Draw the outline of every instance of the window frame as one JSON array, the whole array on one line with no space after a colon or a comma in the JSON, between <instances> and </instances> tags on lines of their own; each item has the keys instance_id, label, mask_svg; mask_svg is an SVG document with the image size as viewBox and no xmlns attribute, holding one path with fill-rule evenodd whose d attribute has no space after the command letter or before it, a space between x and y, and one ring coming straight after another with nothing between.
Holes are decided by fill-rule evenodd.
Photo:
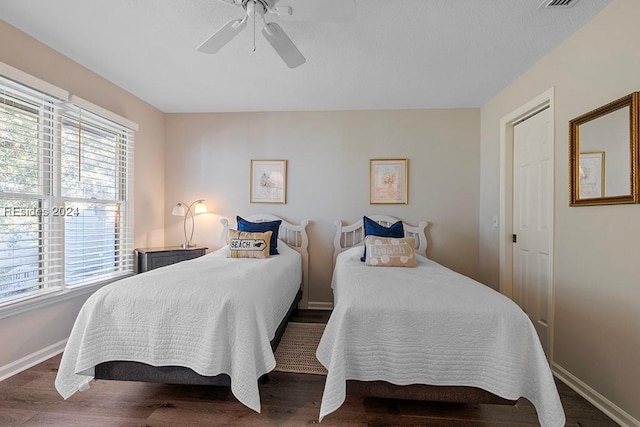
<instances>
[{"instance_id":1,"label":"window frame","mask_svg":"<svg viewBox=\"0 0 640 427\"><path fill-rule=\"evenodd\" d=\"M7 99L7 89L14 93L40 96L51 104L34 105L37 112L38 126L48 131L38 130L38 141L37 194L0 191L0 198L19 200L36 200L41 208L53 206L62 206L66 203L87 202L107 205L112 204L118 207L113 246L115 269L92 278L83 278L79 283L69 284L65 277L67 252L65 246L65 216L40 216L37 222L39 230L38 245L38 289L0 302L0 318L18 313L93 291L106 284L134 274L133 225L134 151L136 124L113 113L38 79L0 62L0 98ZM88 117L91 123L116 136L114 159L116 171L114 184L116 195L113 200L62 196L63 165L61 161L62 151L62 129L65 116L70 111ZM49 257L56 240L62 244L58 258L49 263ZM59 282L47 282L54 269L60 277Z\"/></svg>"}]
</instances>

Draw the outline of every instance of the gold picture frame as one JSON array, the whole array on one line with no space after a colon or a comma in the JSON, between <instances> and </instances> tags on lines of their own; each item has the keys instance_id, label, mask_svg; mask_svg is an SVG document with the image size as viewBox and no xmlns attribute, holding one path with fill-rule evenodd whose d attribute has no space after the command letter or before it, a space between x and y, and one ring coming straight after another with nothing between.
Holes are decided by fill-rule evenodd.
<instances>
[{"instance_id":1,"label":"gold picture frame","mask_svg":"<svg viewBox=\"0 0 640 427\"><path fill-rule=\"evenodd\" d=\"M408 204L408 159L370 159L370 204Z\"/></svg>"},{"instance_id":2,"label":"gold picture frame","mask_svg":"<svg viewBox=\"0 0 640 427\"><path fill-rule=\"evenodd\" d=\"M573 207L617 204L640 203L640 128L640 92L636 91L581 115L569 121L569 205ZM584 182L584 175L580 170L585 168L585 161L602 164L603 175L597 183L599 173L589 178L595 182L588 182L586 190L581 187L581 181ZM601 159L597 156L589 157L596 152L605 152ZM605 159L608 164L605 169ZM617 176L624 173L624 177Z\"/></svg>"},{"instance_id":3,"label":"gold picture frame","mask_svg":"<svg viewBox=\"0 0 640 427\"><path fill-rule=\"evenodd\" d=\"M250 175L250 203L261 203L286 204L287 165L287 160L251 160Z\"/></svg>"}]
</instances>

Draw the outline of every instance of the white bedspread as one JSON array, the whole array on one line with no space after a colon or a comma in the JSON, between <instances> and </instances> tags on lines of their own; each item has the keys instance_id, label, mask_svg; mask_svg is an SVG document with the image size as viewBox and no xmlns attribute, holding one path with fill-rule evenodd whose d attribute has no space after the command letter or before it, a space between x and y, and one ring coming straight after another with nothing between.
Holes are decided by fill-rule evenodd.
<instances>
[{"instance_id":1,"label":"white bedspread","mask_svg":"<svg viewBox=\"0 0 640 427\"><path fill-rule=\"evenodd\" d=\"M417 268L367 267L359 259L363 247L355 247L338 255L332 283L335 305L316 353L318 359L328 370L320 411L320 419L338 409L346 398L346 380L385 381L398 385L420 384L476 386L512 401L524 396L535 405L541 426L565 426L565 416L551 372L533 325L523 311L507 297L471 279L420 256Z\"/></svg>"},{"instance_id":2,"label":"white bedspread","mask_svg":"<svg viewBox=\"0 0 640 427\"><path fill-rule=\"evenodd\" d=\"M175 365L188 367L202 375L211 376L223 373L230 375L232 393L243 405L260 412L258 377L274 369L276 364L270 342L299 289L302 277L301 255L280 241L278 248L280 254L266 259L238 259L226 258L226 247L205 256L147 272L105 286L88 299L78 315L64 352L55 383L56 389L66 399L79 390L85 389L94 376L94 366L102 362L115 360L140 362L155 366Z\"/></svg>"}]
</instances>

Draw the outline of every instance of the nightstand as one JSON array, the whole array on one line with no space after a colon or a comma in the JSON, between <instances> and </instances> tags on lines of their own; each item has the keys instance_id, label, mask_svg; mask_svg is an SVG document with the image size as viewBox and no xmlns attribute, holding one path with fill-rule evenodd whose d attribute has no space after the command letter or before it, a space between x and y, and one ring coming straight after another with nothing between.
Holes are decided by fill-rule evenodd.
<instances>
[{"instance_id":1,"label":"nightstand","mask_svg":"<svg viewBox=\"0 0 640 427\"><path fill-rule=\"evenodd\" d=\"M183 261L196 258L205 255L207 247L184 248L178 246L174 247L139 248L135 249L136 261L136 273L140 273L144 272Z\"/></svg>"}]
</instances>

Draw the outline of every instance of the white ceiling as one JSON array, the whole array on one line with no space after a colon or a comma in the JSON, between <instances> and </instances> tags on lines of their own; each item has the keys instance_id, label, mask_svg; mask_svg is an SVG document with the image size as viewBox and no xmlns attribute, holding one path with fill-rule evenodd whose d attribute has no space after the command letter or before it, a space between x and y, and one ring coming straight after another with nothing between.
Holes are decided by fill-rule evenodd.
<instances>
[{"instance_id":1,"label":"white ceiling","mask_svg":"<svg viewBox=\"0 0 640 427\"><path fill-rule=\"evenodd\" d=\"M344 23L292 22L267 14L268 19L279 23L308 61L298 68L289 69L257 30L257 50L252 52L253 32L250 26L215 55L196 52L197 46L231 19L244 17L241 7L210 0L0 0L0 15L2 19L165 112L284 111L479 107L579 28L612 0L579 0L573 7L561 9L539 8L543 0L358 0L356 21Z\"/></svg>"}]
</instances>

